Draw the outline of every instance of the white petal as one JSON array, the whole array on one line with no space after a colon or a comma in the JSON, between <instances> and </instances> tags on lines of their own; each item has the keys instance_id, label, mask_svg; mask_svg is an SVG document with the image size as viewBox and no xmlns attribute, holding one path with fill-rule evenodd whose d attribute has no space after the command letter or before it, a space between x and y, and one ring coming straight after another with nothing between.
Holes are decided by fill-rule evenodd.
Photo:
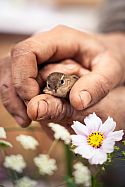
<instances>
[{"instance_id":1,"label":"white petal","mask_svg":"<svg viewBox=\"0 0 125 187\"><path fill-rule=\"evenodd\" d=\"M86 142L87 144L87 140L85 136L77 135L71 135L72 144L75 145L80 145L84 142L85 143Z\"/></svg>"},{"instance_id":2,"label":"white petal","mask_svg":"<svg viewBox=\"0 0 125 187\"><path fill-rule=\"evenodd\" d=\"M108 139L112 139L114 141L118 141L122 140L122 138L124 134L123 130L118 130L120 131L110 132L107 137Z\"/></svg>"},{"instance_id":3,"label":"white petal","mask_svg":"<svg viewBox=\"0 0 125 187\"><path fill-rule=\"evenodd\" d=\"M92 114L91 114L84 119L84 121L87 127L88 128L90 133L93 132L99 131L98 130L100 126L101 124L102 126L102 122L100 118L94 113Z\"/></svg>"},{"instance_id":4,"label":"white petal","mask_svg":"<svg viewBox=\"0 0 125 187\"><path fill-rule=\"evenodd\" d=\"M114 119L110 117L108 117L108 118L100 127L99 131L103 133L105 134L103 135L106 135L110 132L114 131L114 130L116 126L116 122L112 120Z\"/></svg>"},{"instance_id":5,"label":"white petal","mask_svg":"<svg viewBox=\"0 0 125 187\"><path fill-rule=\"evenodd\" d=\"M6 133L3 127L0 127L0 138L2 138L6 139Z\"/></svg>"},{"instance_id":6,"label":"white petal","mask_svg":"<svg viewBox=\"0 0 125 187\"><path fill-rule=\"evenodd\" d=\"M83 135L88 135L89 133L87 127L83 124L77 121L72 122L75 124L71 126L73 130L74 130L76 134Z\"/></svg>"},{"instance_id":7,"label":"white petal","mask_svg":"<svg viewBox=\"0 0 125 187\"><path fill-rule=\"evenodd\" d=\"M102 146L101 147L102 151L106 153L112 153L114 150L115 141L109 140L110 139L105 139L103 142Z\"/></svg>"},{"instance_id":8,"label":"white petal","mask_svg":"<svg viewBox=\"0 0 125 187\"><path fill-rule=\"evenodd\" d=\"M80 145L82 146L78 146L74 151L75 153L80 154L83 158L90 159L91 158L93 154L93 150L92 147L91 147L87 145Z\"/></svg>"},{"instance_id":9,"label":"white petal","mask_svg":"<svg viewBox=\"0 0 125 187\"><path fill-rule=\"evenodd\" d=\"M93 154L92 158L89 159L90 164L97 164L95 165L99 164L103 164L107 159L107 154L102 151L99 149L95 149Z\"/></svg>"}]
</instances>

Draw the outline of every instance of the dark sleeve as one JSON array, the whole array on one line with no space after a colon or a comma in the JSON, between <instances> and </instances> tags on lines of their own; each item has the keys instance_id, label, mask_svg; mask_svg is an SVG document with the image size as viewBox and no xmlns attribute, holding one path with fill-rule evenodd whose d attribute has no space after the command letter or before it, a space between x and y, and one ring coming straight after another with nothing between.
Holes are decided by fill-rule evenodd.
<instances>
[{"instance_id":1,"label":"dark sleeve","mask_svg":"<svg viewBox=\"0 0 125 187\"><path fill-rule=\"evenodd\" d=\"M125 0L104 0L104 3L101 9L100 14L99 23L100 21L98 29L100 32L120 32L118 31L123 32L125 32Z\"/></svg>"}]
</instances>

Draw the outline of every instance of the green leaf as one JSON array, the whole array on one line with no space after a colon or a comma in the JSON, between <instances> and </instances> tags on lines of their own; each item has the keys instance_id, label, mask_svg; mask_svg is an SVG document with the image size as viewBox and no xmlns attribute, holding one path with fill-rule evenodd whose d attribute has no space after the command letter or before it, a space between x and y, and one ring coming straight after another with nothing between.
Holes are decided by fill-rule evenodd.
<instances>
[{"instance_id":1,"label":"green leaf","mask_svg":"<svg viewBox=\"0 0 125 187\"><path fill-rule=\"evenodd\" d=\"M13 147L11 143L7 141L3 140L0 140L0 149L4 149Z\"/></svg>"},{"instance_id":2,"label":"green leaf","mask_svg":"<svg viewBox=\"0 0 125 187\"><path fill-rule=\"evenodd\" d=\"M123 151L121 152L124 157L125 155L125 151Z\"/></svg>"},{"instance_id":3,"label":"green leaf","mask_svg":"<svg viewBox=\"0 0 125 187\"><path fill-rule=\"evenodd\" d=\"M114 148L116 151L120 150L120 147L118 146L114 146Z\"/></svg>"},{"instance_id":4,"label":"green leaf","mask_svg":"<svg viewBox=\"0 0 125 187\"><path fill-rule=\"evenodd\" d=\"M125 145L125 140L122 141L123 145Z\"/></svg>"},{"instance_id":5,"label":"green leaf","mask_svg":"<svg viewBox=\"0 0 125 187\"><path fill-rule=\"evenodd\" d=\"M65 176L65 180L67 185L67 187L77 187L77 186L74 181L73 178L69 177L70 176Z\"/></svg>"}]
</instances>

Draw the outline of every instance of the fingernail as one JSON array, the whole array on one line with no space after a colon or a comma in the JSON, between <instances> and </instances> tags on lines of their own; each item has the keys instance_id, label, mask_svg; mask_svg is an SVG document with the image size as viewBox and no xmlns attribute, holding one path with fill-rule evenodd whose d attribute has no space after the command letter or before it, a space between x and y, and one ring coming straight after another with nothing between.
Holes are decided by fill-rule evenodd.
<instances>
[{"instance_id":1,"label":"fingernail","mask_svg":"<svg viewBox=\"0 0 125 187\"><path fill-rule=\"evenodd\" d=\"M38 102L38 108L37 113L38 111L37 116L37 118L38 120L43 118L47 113L47 109L48 105L46 101L42 100Z\"/></svg>"},{"instance_id":2,"label":"fingernail","mask_svg":"<svg viewBox=\"0 0 125 187\"><path fill-rule=\"evenodd\" d=\"M80 97L81 102L83 107L83 109L87 107L88 107L88 106L90 103L92 99L90 93L87 91L80 91L79 95Z\"/></svg>"}]
</instances>

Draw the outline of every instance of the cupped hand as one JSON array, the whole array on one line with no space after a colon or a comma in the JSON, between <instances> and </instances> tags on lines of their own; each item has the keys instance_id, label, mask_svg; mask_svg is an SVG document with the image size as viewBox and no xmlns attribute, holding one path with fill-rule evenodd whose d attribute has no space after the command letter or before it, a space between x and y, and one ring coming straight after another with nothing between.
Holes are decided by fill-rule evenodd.
<instances>
[{"instance_id":1,"label":"cupped hand","mask_svg":"<svg viewBox=\"0 0 125 187\"><path fill-rule=\"evenodd\" d=\"M61 71L68 74L77 74L80 78L73 87L70 93L69 98L71 105L74 109L83 111L85 109L91 106L99 101L113 88L124 83L125 78L124 47L124 35L119 33L113 34L97 35L99 34L89 34L67 27L63 26L59 26L47 32L37 34L26 40L17 44L12 51L11 58L2 60L0 64L0 93L3 103L7 109L15 118L20 125L25 126L31 122L29 118L38 120L36 115L35 119L30 112L29 107L27 116L25 105L31 100L30 105L31 106L32 101L34 102L33 98L39 94L40 94L40 86L42 87L45 80L48 74L56 70ZM56 64L55 70L52 65L46 65L55 62L60 64ZM52 101L50 98L50 103L54 101L52 96ZM17 116L22 117L19 120ZM31 108L32 112L35 109ZM10 85L8 88L8 84ZM37 105L37 101L36 104L33 105Z\"/></svg>"},{"instance_id":2,"label":"cupped hand","mask_svg":"<svg viewBox=\"0 0 125 187\"><path fill-rule=\"evenodd\" d=\"M4 59L1 59L0 62L0 97L3 104L11 115L13 116L17 123L21 125L23 127L28 126L26 125L30 124L31 120L28 116L27 113L27 109L24 103L17 93L13 85L12 81L11 64L11 59L12 58L8 57Z\"/></svg>"},{"instance_id":3,"label":"cupped hand","mask_svg":"<svg viewBox=\"0 0 125 187\"><path fill-rule=\"evenodd\" d=\"M95 112L103 121L107 119L108 116L110 116L114 118L114 119L117 123L117 129L121 129L125 130L124 123L125 118L124 114L125 110L124 104L125 106L125 88L123 87L118 87L109 92L109 94L96 104L88 108L81 110L77 110L71 105L69 101L64 99L55 97L51 95L46 94L42 94L38 95L32 99L30 101L27 107L27 112L29 116L32 120L36 120L39 121L42 127L48 134L50 136L52 135L51 130L48 128L47 123L51 122L58 123L64 126L69 130L71 131L71 125L73 121L77 120L83 123L85 117L91 113ZM79 77L82 73L84 75L88 74L88 71L87 71L75 62L71 60L66 60L62 62L57 64L50 64L46 66L39 72L39 76L43 78L44 79L46 79L48 75L54 71L56 72L60 72L68 74L77 74Z\"/></svg>"},{"instance_id":4,"label":"cupped hand","mask_svg":"<svg viewBox=\"0 0 125 187\"><path fill-rule=\"evenodd\" d=\"M50 122L58 123L64 126L69 130L71 131L71 126L73 122L77 120L83 123L85 117L91 113L95 112L103 121L107 119L109 115L112 118L116 121L118 130L122 129L125 130L125 124L124 126L125 116L125 88L123 87L118 87L113 90L105 97L99 102L96 104L86 109L79 111L75 109L70 105L68 101L57 98L47 94L38 95L31 100L28 105L28 113L31 118L31 119L39 121L42 127L47 133L49 135L51 135L51 130L48 128L47 123Z\"/></svg>"},{"instance_id":5,"label":"cupped hand","mask_svg":"<svg viewBox=\"0 0 125 187\"><path fill-rule=\"evenodd\" d=\"M70 93L69 99L71 104L74 108L78 110L82 110L96 103L102 99L109 91L120 84L124 83L125 77L125 71L124 54L122 51L123 40L125 40L125 37L121 34L98 35L94 34L89 34L64 26L59 26L47 32L40 33L20 43L18 43L12 51L12 73L13 83L17 93L24 102L31 100L36 95L40 94L40 88L38 82L36 81L38 74L40 68L45 64L56 62L61 62L67 59L73 60L75 61L86 70L89 72L85 75L81 73L81 77L80 78L73 87Z\"/></svg>"}]
</instances>

